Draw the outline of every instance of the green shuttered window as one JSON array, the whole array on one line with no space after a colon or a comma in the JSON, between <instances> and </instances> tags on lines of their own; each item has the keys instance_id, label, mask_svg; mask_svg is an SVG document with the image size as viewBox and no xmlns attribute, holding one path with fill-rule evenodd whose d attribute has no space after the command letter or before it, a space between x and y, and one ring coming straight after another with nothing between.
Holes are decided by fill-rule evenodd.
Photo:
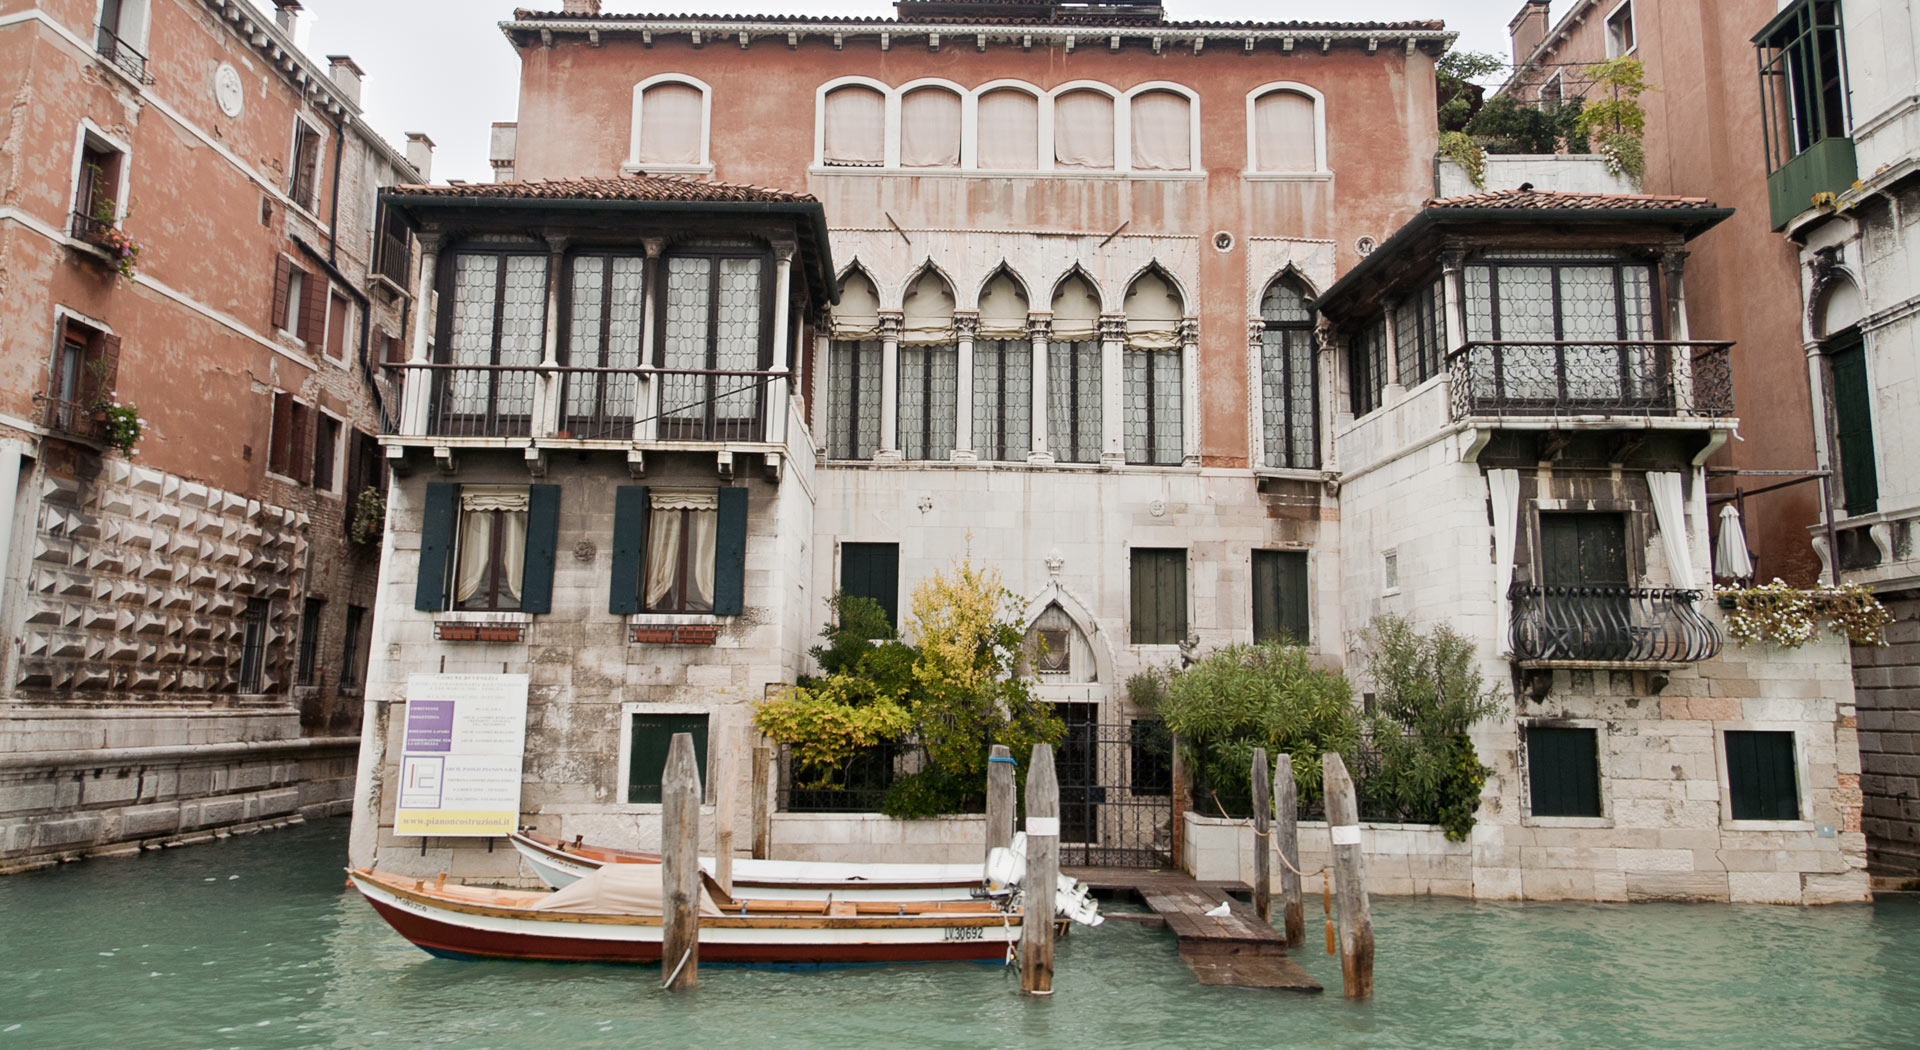
<instances>
[{"instance_id":1,"label":"green shuttered window","mask_svg":"<svg viewBox=\"0 0 1920 1050\"><path fill-rule=\"evenodd\" d=\"M1871 514L1877 509L1878 483L1872 421L1872 395L1863 343L1855 341L1830 353L1833 381L1834 429L1839 451L1840 469L1845 509L1849 515Z\"/></svg>"},{"instance_id":2,"label":"green shuttered window","mask_svg":"<svg viewBox=\"0 0 1920 1050\"><path fill-rule=\"evenodd\" d=\"M842 557L840 587L843 594L869 598L880 604L886 613L889 625L898 630L899 579L898 575L899 545L888 543L844 543L841 548Z\"/></svg>"},{"instance_id":3,"label":"green shuttered window","mask_svg":"<svg viewBox=\"0 0 1920 1050\"><path fill-rule=\"evenodd\" d=\"M1184 640L1187 633L1186 549L1133 548L1131 553L1131 644L1175 645Z\"/></svg>"},{"instance_id":4,"label":"green shuttered window","mask_svg":"<svg viewBox=\"0 0 1920 1050\"><path fill-rule=\"evenodd\" d=\"M505 510L463 510L461 485L428 482L423 499L420 558L414 606L419 611L441 611L456 607L466 609L506 609L538 614L551 612L554 559L558 541L559 486L528 485L523 537L517 521L510 525L502 521ZM464 520L471 515L488 515L489 521L470 523ZM470 570L463 580L457 560L467 562ZM472 549L465 554L459 552L463 542ZM516 542L520 548L514 553L506 548Z\"/></svg>"},{"instance_id":5,"label":"green shuttered window","mask_svg":"<svg viewBox=\"0 0 1920 1050\"><path fill-rule=\"evenodd\" d=\"M683 732L692 735L699 778L704 800L708 763L708 714L674 714L637 712L632 714L629 728L630 738L626 801L635 804L657 804L662 802L662 780L673 736Z\"/></svg>"},{"instance_id":6,"label":"green shuttered window","mask_svg":"<svg viewBox=\"0 0 1920 1050\"><path fill-rule=\"evenodd\" d=\"M1726 731L1725 742L1731 817L1736 820L1798 820L1800 816L1793 733L1766 731Z\"/></svg>"},{"instance_id":7,"label":"green shuttered window","mask_svg":"<svg viewBox=\"0 0 1920 1050\"><path fill-rule=\"evenodd\" d=\"M1597 756L1598 730L1587 728L1531 727L1526 730L1532 817L1602 817Z\"/></svg>"},{"instance_id":8,"label":"green shuttered window","mask_svg":"<svg viewBox=\"0 0 1920 1050\"><path fill-rule=\"evenodd\" d=\"M1253 627L1255 642L1278 641L1302 646L1310 640L1309 595L1306 552L1257 551L1253 552Z\"/></svg>"},{"instance_id":9,"label":"green shuttered window","mask_svg":"<svg viewBox=\"0 0 1920 1050\"><path fill-rule=\"evenodd\" d=\"M649 612L711 613L724 616L740 616L744 603L744 568L748 522L748 496L746 488L695 490L658 490L643 486L622 486L616 490L610 573L609 612L620 615ZM707 547L706 536L711 535L711 563L701 564L694 561ZM657 535L656 521L672 528L670 533Z\"/></svg>"}]
</instances>

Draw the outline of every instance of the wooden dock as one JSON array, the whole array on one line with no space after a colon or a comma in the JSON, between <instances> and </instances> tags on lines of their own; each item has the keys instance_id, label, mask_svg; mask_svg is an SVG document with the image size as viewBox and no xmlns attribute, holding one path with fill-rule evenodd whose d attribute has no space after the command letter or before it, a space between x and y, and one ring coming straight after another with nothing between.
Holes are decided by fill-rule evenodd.
<instances>
[{"instance_id":1,"label":"wooden dock","mask_svg":"<svg viewBox=\"0 0 1920 1050\"><path fill-rule=\"evenodd\" d=\"M1251 890L1241 883L1199 882L1179 872L1099 868L1065 868L1065 872L1103 894L1129 894L1143 902L1178 939L1179 953L1202 984L1319 992L1323 987L1288 957L1284 934L1262 920L1252 908L1234 896ZM1228 907L1227 915L1208 915L1224 902Z\"/></svg>"}]
</instances>

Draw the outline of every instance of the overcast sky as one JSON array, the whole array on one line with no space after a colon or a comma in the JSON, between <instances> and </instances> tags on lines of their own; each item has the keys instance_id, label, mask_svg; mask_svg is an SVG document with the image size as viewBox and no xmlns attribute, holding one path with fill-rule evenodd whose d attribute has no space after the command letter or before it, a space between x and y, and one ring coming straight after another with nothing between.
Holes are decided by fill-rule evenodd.
<instances>
[{"instance_id":1,"label":"overcast sky","mask_svg":"<svg viewBox=\"0 0 1920 1050\"><path fill-rule=\"evenodd\" d=\"M405 132L424 131L437 143L434 179L491 180L487 157L489 124L517 117L518 60L497 25L512 14L514 0L307 0L300 40L312 56L350 54L367 73L363 102L367 121L387 138L403 145ZM1386 21L1439 18L1461 34L1455 48L1508 54L1506 23L1519 10L1520 0L1352 0L1336 5L1277 0L1163 0L1172 20L1299 20ZM857 0L835 3L672 0L607 0L608 12L743 13L888 16L894 12L891 0ZM558 9L560 0L521 0L529 8ZM1572 0L1554 0L1553 17L1558 18ZM253 1L271 11L271 0Z\"/></svg>"}]
</instances>

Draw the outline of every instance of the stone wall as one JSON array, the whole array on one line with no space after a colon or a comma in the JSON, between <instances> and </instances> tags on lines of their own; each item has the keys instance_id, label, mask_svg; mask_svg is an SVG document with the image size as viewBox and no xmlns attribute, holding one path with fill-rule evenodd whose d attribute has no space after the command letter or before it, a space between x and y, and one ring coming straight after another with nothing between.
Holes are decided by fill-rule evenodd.
<instances>
[{"instance_id":1,"label":"stone wall","mask_svg":"<svg viewBox=\"0 0 1920 1050\"><path fill-rule=\"evenodd\" d=\"M782 860L815 861L926 863L971 863L984 861L986 827L985 816L954 816L920 820L899 820L874 813L777 813L772 820L771 856Z\"/></svg>"},{"instance_id":2,"label":"stone wall","mask_svg":"<svg viewBox=\"0 0 1920 1050\"><path fill-rule=\"evenodd\" d=\"M1920 878L1920 700L1920 599L1886 600L1898 620L1887 632L1888 648L1854 648L1853 654L1861 765L1860 786L1864 795L1863 828L1867 838L1869 868L1874 876L1898 879Z\"/></svg>"},{"instance_id":3,"label":"stone wall","mask_svg":"<svg viewBox=\"0 0 1920 1050\"><path fill-rule=\"evenodd\" d=\"M1484 187L1476 187L1458 162L1443 158L1436 161L1435 180L1436 196L1444 198L1515 189L1529 183L1539 191L1575 193L1630 194L1641 192L1628 180L1608 170L1605 158L1599 155L1521 155L1489 154L1485 156Z\"/></svg>"}]
</instances>

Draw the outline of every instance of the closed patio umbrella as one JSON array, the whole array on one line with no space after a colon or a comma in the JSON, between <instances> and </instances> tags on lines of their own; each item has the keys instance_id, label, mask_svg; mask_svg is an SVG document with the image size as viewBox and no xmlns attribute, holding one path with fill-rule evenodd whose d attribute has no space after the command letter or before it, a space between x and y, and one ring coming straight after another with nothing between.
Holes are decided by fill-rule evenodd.
<instances>
[{"instance_id":1,"label":"closed patio umbrella","mask_svg":"<svg viewBox=\"0 0 1920 1050\"><path fill-rule=\"evenodd\" d=\"M1715 544L1713 570L1716 578L1746 581L1753 576L1753 564L1745 538L1741 517L1738 509L1731 501L1721 508L1719 535Z\"/></svg>"}]
</instances>

